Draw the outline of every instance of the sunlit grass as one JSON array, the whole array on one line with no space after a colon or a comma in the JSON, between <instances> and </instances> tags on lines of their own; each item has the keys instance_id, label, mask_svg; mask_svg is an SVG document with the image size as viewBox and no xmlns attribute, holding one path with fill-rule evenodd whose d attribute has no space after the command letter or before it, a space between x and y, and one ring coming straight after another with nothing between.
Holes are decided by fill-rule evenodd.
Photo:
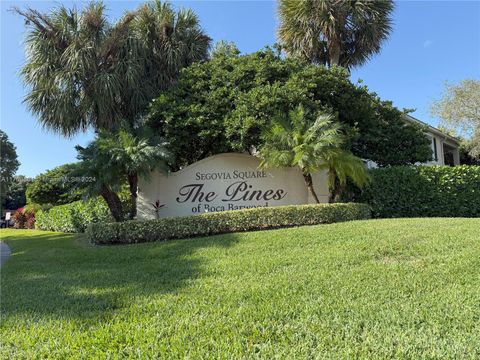
<instances>
[{"instance_id":1,"label":"sunlit grass","mask_svg":"<svg viewBox=\"0 0 480 360\"><path fill-rule=\"evenodd\" d=\"M198 358L293 358L479 358L480 352L480 219L397 219L363 221L210 237L197 239L124 246L96 247L89 245L82 236L35 231L1 230L1 238L11 246L12 255L1 270L1 358L150 358L183 357Z\"/></svg>"}]
</instances>

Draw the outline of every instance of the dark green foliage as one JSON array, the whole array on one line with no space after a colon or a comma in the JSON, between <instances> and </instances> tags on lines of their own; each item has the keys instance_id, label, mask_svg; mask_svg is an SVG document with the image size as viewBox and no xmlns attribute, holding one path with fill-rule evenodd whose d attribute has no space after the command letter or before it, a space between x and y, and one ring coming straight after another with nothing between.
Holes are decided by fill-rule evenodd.
<instances>
[{"instance_id":1,"label":"dark green foliage","mask_svg":"<svg viewBox=\"0 0 480 360\"><path fill-rule=\"evenodd\" d=\"M405 166L371 170L371 182L360 192L356 194L355 200L367 203L372 207L374 217L388 218L393 217L480 217L480 166L464 166L452 167L442 166Z\"/></svg>"},{"instance_id":2,"label":"dark green foliage","mask_svg":"<svg viewBox=\"0 0 480 360\"><path fill-rule=\"evenodd\" d=\"M460 164L465 165L480 165L480 155L474 156L472 155L472 151L475 146L475 145L474 141L470 140L466 140L462 139L459 150L460 160Z\"/></svg>"},{"instance_id":3,"label":"dark green foliage","mask_svg":"<svg viewBox=\"0 0 480 360\"><path fill-rule=\"evenodd\" d=\"M14 144L9 140L8 135L4 131L0 130L0 150L1 154L0 161L0 174L2 183L6 180L8 181L16 172L20 164L17 158L16 148Z\"/></svg>"},{"instance_id":4,"label":"dark green foliage","mask_svg":"<svg viewBox=\"0 0 480 360\"><path fill-rule=\"evenodd\" d=\"M10 185L14 179L13 178L20 164L17 158L16 148L14 144L10 141L6 133L0 130L0 195L0 207L3 207L8 189Z\"/></svg>"},{"instance_id":5,"label":"dark green foliage","mask_svg":"<svg viewBox=\"0 0 480 360\"><path fill-rule=\"evenodd\" d=\"M26 205L26 191L28 186L31 182L31 180L22 175L17 175L19 176L14 176L7 191L3 197L5 202L2 204L3 208L12 210L20 208Z\"/></svg>"},{"instance_id":6,"label":"dark green foliage","mask_svg":"<svg viewBox=\"0 0 480 360\"><path fill-rule=\"evenodd\" d=\"M81 197L81 193L78 189L80 178L71 175L78 169L78 164L73 163L71 164L65 164L57 167L37 176L28 186L26 191L26 195L28 203L33 203L43 205L51 204L55 206L70 203L79 200Z\"/></svg>"},{"instance_id":7,"label":"dark green foliage","mask_svg":"<svg viewBox=\"0 0 480 360\"><path fill-rule=\"evenodd\" d=\"M370 218L370 209L367 205L361 204L347 203L349 204L326 204L272 207L209 213L185 217L176 217L144 221L132 221L120 223L106 223L94 224L87 228L87 234L91 242L98 244L134 243L158 241L207 235L295 226L329 223Z\"/></svg>"},{"instance_id":8,"label":"dark green foliage","mask_svg":"<svg viewBox=\"0 0 480 360\"><path fill-rule=\"evenodd\" d=\"M404 114L394 107L390 101L379 101L376 105L376 112L378 116L378 121L370 128L363 131L360 136L356 151L364 154L363 158L372 160L376 162L378 166L412 165L418 162L423 163L432 159L432 152L429 138L423 135L426 129L423 125L414 121L405 120Z\"/></svg>"},{"instance_id":9,"label":"dark green foliage","mask_svg":"<svg viewBox=\"0 0 480 360\"><path fill-rule=\"evenodd\" d=\"M46 211L38 211L36 214L36 229L63 232L70 232L74 233L79 232L84 232L88 224L96 222L102 222L113 221L106 204L100 197L86 201L78 201L64 205L56 206Z\"/></svg>"},{"instance_id":10,"label":"dark green foliage","mask_svg":"<svg viewBox=\"0 0 480 360\"><path fill-rule=\"evenodd\" d=\"M411 164L426 161L431 154L428 140L417 126L403 120L403 113L387 102L382 101L364 86L352 84L347 71L336 67L329 69L293 59L282 59L280 54L268 49L256 53L240 56L218 56L207 62L194 64L182 71L176 86L162 93L153 102L148 122L157 134L169 140L172 151L177 161L178 168L217 153L235 151L249 151L262 145L261 136L262 130L269 125L271 118L279 112L287 112L301 103L308 112L326 111L331 113L341 122L348 137L348 148L357 156L379 162L386 158L391 163ZM403 142L407 138L407 147Z\"/></svg>"}]
</instances>

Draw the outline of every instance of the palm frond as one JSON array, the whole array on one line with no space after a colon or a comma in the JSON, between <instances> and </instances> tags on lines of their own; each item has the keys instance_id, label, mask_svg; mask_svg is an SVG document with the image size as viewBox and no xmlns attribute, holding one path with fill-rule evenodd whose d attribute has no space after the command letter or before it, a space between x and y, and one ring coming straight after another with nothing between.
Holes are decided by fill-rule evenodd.
<instances>
[{"instance_id":1,"label":"palm frond","mask_svg":"<svg viewBox=\"0 0 480 360\"><path fill-rule=\"evenodd\" d=\"M279 0L279 6L278 11L280 23L277 34L279 42L288 55L299 57L310 62L327 65L331 64L333 48L340 50L339 65L349 68L363 64L373 55L379 52L383 43L388 37L392 29L392 14L395 4L390 0L379 0L375 1L367 0L348 1L310 0Z\"/></svg>"},{"instance_id":2,"label":"palm frond","mask_svg":"<svg viewBox=\"0 0 480 360\"><path fill-rule=\"evenodd\" d=\"M82 9L60 7L48 14L29 8L23 10L15 7L15 12L24 18L29 29L26 39L27 61L20 73L29 89L25 102L46 129L68 137L92 127L96 130L103 129L114 130L118 124L126 120L133 123L144 114L151 99L174 81L181 68L199 60L207 58L210 41L201 28L196 15L190 10L175 12L169 3L157 1L140 7L137 11L127 13L114 24L109 23L105 15L105 7L102 2L93 2Z\"/></svg>"}]
</instances>

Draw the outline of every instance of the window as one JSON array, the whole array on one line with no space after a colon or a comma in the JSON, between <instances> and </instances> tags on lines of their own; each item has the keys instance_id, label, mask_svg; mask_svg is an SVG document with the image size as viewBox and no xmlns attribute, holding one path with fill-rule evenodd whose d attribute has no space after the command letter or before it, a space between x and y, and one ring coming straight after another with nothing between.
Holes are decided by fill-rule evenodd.
<instances>
[{"instance_id":1,"label":"window","mask_svg":"<svg viewBox=\"0 0 480 360\"><path fill-rule=\"evenodd\" d=\"M435 137L432 137L433 157L433 159L434 161L438 161L437 143L437 142Z\"/></svg>"},{"instance_id":2,"label":"window","mask_svg":"<svg viewBox=\"0 0 480 360\"><path fill-rule=\"evenodd\" d=\"M456 149L453 147L446 144L443 144L444 156L444 164L447 165L451 166L455 166L455 153Z\"/></svg>"}]
</instances>

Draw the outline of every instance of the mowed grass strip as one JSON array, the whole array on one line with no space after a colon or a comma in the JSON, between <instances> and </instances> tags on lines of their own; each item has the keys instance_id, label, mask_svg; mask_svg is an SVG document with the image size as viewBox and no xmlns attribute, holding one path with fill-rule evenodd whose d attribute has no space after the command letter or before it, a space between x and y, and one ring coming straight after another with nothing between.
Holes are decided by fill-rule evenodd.
<instances>
[{"instance_id":1,"label":"mowed grass strip","mask_svg":"<svg viewBox=\"0 0 480 360\"><path fill-rule=\"evenodd\" d=\"M360 220L345 223L226 235L158 243L104 247L90 246L83 236L35 231L1 230L1 238L12 248L12 255L1 270L1 358L225 358L411 358L480 358L480 219L425 219Z\"/></svg>"}]
</instances>

